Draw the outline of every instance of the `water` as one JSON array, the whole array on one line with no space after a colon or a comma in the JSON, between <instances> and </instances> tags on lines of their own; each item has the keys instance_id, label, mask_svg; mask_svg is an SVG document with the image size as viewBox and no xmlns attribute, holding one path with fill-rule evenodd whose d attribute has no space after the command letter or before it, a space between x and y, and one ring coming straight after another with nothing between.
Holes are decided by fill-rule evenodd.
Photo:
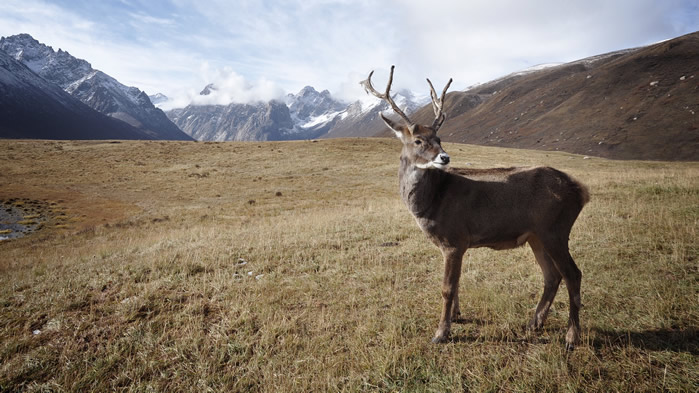
<instances>
[{"instance_id":1,"label":"water","mask_svg":"<svg viewBox=\"0 0 699 393\"><path fill-rule=\"evenodd\" d=\"M37 215L27 215L23 209L8 202L0 203L0 241L8 240L22 237L38 229L43 219ZM27 217L34 217L32 218L25 218Z\"/></svg>"}]
</instances>

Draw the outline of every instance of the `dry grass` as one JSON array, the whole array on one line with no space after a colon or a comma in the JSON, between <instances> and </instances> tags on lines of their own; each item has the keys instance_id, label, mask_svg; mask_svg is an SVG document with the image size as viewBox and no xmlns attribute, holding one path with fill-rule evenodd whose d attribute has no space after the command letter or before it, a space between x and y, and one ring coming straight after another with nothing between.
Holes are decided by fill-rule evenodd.
<instances>
[{"instance_id":1,"label":"dry grass","mask_svg":"<svg viewBox=\"0 0 699 393\"><path fill-rule=\"evenodd\" d=\"M455 165L551 165L569 172L590 186L593 197L572 231L571 250L583 272L583 344L570 354L563 351L568 301L562 288L543 333L527 333L524 327L540 296L543 280L528 248L505 252L476 250L466 253L461 288L463 323L454 325L452 342L435 346L429 342L439 318L441 255L422 235L397 195L398 141L373 139L274 143L82 142L0 141L0 200L20 198L43 202L46 226L27 237L0 242L0 391L436 391L698 391L698 277L699 163L616 162L563 154L487 148L446 144Z\"/></svg>"}]
</instances>

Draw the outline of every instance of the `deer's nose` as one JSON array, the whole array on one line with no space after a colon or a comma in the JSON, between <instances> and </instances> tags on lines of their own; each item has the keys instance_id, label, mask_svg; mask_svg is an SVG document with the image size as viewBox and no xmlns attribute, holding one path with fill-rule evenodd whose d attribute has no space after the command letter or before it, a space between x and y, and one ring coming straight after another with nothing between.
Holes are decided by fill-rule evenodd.
<instances>
[{"instance_id":1,"label":"deer's nose","mask_svg":"<svg viewBox=\"0 0 699 393\"><path fill-rule=\"evenodd\" d=\"M442 163L446 165L447 164L450 162L450 158L448 154L444 153L440 153L438 157L442 162Z\"/></svg>"}]
</instances>

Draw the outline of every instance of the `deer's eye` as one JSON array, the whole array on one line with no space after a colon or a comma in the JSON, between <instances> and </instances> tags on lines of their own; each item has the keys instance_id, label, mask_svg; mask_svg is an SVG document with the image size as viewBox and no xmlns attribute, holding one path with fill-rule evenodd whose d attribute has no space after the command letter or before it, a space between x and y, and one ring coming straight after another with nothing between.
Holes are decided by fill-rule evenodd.
<instances>
[{"instance_id":1,"label":"deer's eye","mask_svg":"<svg viewBox=\"0 0 699 393\"><path fill-rule=\"evenodd\" d=\"M417 139L414 141L415 145L421 145L422 143L422 141L418 139Z\"/></svg>"}]
</instances>

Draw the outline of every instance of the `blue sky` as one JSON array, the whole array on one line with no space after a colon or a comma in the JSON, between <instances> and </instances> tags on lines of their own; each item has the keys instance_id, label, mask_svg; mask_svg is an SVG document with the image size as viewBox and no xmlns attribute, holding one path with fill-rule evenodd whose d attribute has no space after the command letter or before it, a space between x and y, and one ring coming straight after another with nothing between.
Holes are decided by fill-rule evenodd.
<instances>
[{"instance_id":1,"label":"blue sky","mask_svg":"<svg viewBox=\"0 0 699 393\"><path fill-rule=\"evenodd\" d=\"M47 45L65 50L129 85L138 87L150 94L161 92L176 99L176 105L186 105L207 83L215 82L227 92L218 99L234 101L266 100L299 90L306 85L329 90L337 97L347 100L362 98L365 94L357 82L376 68L376 83L382 85L391 64L396 64L395 88L409 88L419 94L427 93L425 77L442 86L450 76L454 78L453 89L460 89L538 64L564 62L619 49L645 45L699 30L699 0L597 0L575 1L546 0L532 1L506 0L355 0L278 0L274 1L118 0L1 0L0 5L0 36L28 33Z\"/></svg>"}]
</instances>

